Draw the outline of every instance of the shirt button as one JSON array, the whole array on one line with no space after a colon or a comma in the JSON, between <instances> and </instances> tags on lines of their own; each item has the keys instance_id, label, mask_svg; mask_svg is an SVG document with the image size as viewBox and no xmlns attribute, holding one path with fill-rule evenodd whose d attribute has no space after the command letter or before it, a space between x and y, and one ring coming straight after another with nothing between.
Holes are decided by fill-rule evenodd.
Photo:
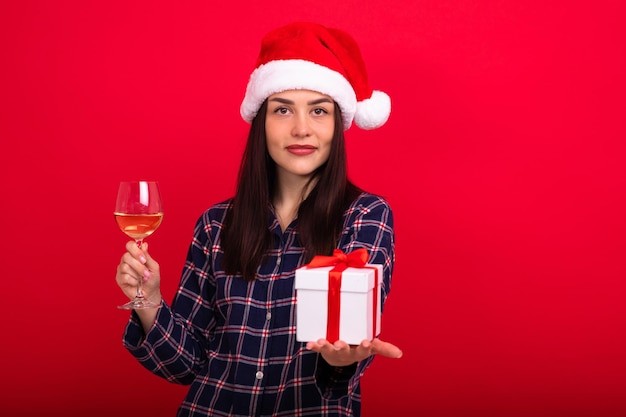
<instances>
[{"instance_id":1,"label":"shirt button","mask_svg":"<svg viewBox=\"0 0 626 417\"><path fill-rule=\"evenodd\" d=\"M271 313L269 310L266 314L266 320L270 321L269 320L271 319Z\"/></svg>"},{"instance_id":2,"label":"shirt button","mask_svg":"<svg viewBox=\"0 0 626 417\"><path fill-rule=\"evenodd\" d=\"M277 266L280 266L281 262L281 258L279 256L276 261Z\"/></svg>"},{"instance_id":3,"label":"shirt button","mask_svg":"<svg viewBox=\"0 0 626 417\"><path fill-rule=\"evenodd\" d=\"M257 377L255 378L259 380L262 379L264 375L262 371L257 371L255 376Z\"/></svg>"}]
</instances>

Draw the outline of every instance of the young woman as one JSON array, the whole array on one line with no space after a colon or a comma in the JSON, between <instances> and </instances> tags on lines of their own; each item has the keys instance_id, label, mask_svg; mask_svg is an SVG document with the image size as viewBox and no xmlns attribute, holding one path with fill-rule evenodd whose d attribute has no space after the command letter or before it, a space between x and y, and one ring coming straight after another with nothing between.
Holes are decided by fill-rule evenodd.
<instances>
[{"instance_id":1,"label":"young woman","mask_svg":"<svg viewBox=\"0 0 626 417\"><path fill-rule=\"evenodd\" d=\"M336 248L348 253L363 247L369 254L369 263L383 264L382 293L383 303L389 293L394 262L394 236L392 212L385 199L361 190L347 179L344 133L353 123L368 130L384 124L390 113L390 99L383 93L370 90L360 52L351 37L344 32L309 23L295 23L270 32L263 40L258 63L251 76L241 108L242 117L252 123L234 197L207 210L197 222L178 290L170 307L163 299L159 290L160 270L145 244L140 248L130 241L117 269L116 282L129 298L134 298L137 279L143 280L145 297L162 305L159 309L134 310L124 332L124 345L146 369L170 381L191 386L177 416L360 416L360 379L375 354L397 358L403 353L395 346L376 338L353 347L340 340L333 343L323 339L302 343L296 341L294 276L297 268L309 262L316 255L330 255Z\"/></svg>"}]
</instances>

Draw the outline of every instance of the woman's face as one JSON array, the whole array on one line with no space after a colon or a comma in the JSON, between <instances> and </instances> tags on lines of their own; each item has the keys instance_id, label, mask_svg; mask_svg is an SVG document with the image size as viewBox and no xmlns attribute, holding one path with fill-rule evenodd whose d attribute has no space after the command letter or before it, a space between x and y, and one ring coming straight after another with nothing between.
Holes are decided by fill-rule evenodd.
<instances>
[{"instance_id":1,"label":"woman's face","mask_svg":"<svg viewBox=\"0 0 626 417\"><path fill-rule=\"evenodd\" d=\"M334 101L328 96L317 92L306 90L289 90L274 94L268 97L265 127L268 152L277 166L277 171L279 178L294 176L309 178L313 172L328 160L335 128L335 110Z\"/></svg>"}]
</instances>

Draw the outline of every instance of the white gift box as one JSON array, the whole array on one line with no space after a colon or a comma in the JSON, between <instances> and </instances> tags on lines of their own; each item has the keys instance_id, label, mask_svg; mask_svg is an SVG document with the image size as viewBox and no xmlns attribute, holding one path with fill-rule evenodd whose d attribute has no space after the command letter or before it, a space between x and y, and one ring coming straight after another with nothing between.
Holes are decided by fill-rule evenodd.
<instances>
[{"instance_id":1,"label":"white gift box","mask_svg":"<svg viewBox=\"0 0 626 417\"><path fill-rule=\"evenodd\" d=\"M382 265L368 264L361 268L349 267L341 273L341 286L339 298L339 339L351 345L359 345L363 339L371 340L380 334L381 322L381 286L383 275ZM296 269L295 284L297 302L296 309L296 339L300 342L316 341L321 338L328 339L327 330L329 315L329 273L333 268L332 266L311 268L307 266ZM376 273L378 269L378 282L375 289Z\"/></svg>"}]
</instances>

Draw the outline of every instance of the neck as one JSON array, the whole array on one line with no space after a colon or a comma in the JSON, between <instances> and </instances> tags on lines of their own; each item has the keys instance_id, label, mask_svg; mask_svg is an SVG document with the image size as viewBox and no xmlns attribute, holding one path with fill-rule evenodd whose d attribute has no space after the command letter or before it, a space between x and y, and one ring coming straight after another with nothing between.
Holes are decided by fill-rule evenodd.
<instances>
[{"instance_id":1,"label":"neck","mask_svg":"<svg viewBox=\"0 0 626 417\"><path fill-rule=\"evenodd\" d=\"M273 199L274 208L283 232L289 224L296 218L300 203L307 197L311 189L314 185L314 181L308 185L309 177L299 177L279 178L276 194Z\"/></svg>"}]
</instances>

